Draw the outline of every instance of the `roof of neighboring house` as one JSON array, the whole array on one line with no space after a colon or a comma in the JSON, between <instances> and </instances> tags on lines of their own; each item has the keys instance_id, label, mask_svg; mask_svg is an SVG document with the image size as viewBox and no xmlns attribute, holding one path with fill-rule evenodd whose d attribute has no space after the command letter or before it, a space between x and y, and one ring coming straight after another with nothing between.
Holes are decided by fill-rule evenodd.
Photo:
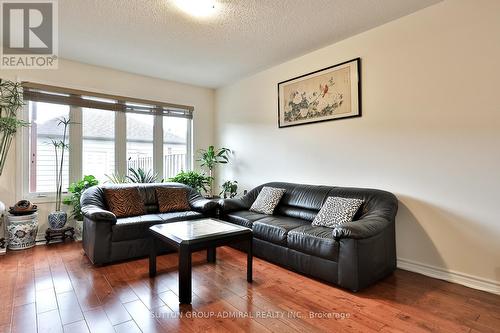
<instances>
[{"instance_id":1,"label":"roof of neighboring house","mask_svg":"<svg viewBox=\"0 0 500 333\"><path fill-rule=\"evenodd\" d=\"M86 126L84 135L87 137L91 137L97 139L114 139L114 128L113 124L110 124L109 116L103 112L103 114L96 114L93 118L92 126ZM150 124L138 120L134 120L134 126L128 125L127 128L127 137L131 140L142 141L153 137L153 130ZM63 127L57 125L59 118L55 117L37 126L37 131L39 136L55 137L62 136L63 132ZM185 139L169 131L164 131L164 143L179 144L185 143Z\"/></svg>"}]
</instances>

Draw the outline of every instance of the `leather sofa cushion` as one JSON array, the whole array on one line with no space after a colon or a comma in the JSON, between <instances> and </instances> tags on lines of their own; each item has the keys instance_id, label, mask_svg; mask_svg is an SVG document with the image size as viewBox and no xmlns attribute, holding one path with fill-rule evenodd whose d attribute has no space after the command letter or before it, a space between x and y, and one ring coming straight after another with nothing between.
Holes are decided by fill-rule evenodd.
<instances>
[{"instance_id":1,"label":"leather sofa cushion","mask_svg":"<svg viewBox=\"0 0 500 333\"><path fill-rule=\"evenodd\" d=\"M151 214L117 219L117 223L112 228L112 241L124 241L145 238L149 237L149 227L158 224L184 220L189 220L203 217L201 213L190 211L186 211L184 212L177 212L158 214Z\"/></svg>"},{"instance_id":2,"label":"leather sofa cushion","mask_svg":"<svg viewBox=\"0 0 500 333\"><path fill-rule=\"evenodd\" d=\"M269 217L269 215L254 212L246 210L241 210L243 211L238 211L227 214L226 219L230 222L249 228L252 228L253 223L257 220L267 217Z\"/></svg>"},{"instance_id":3,"label":"leather sofa cushion","mask_svg":"<svg viewBox=\"0 0 500 333\"><path fill-rule=\"evenodd\" d=\"M287 242L287 235L290 230L306 225L311 225L308 221L301 220L301 219L279 216L269 216L255 221L252 226L254 237L274 243L280 245L286 246Z\"/></svg>"},{"instance_id":4,"label":"leather sofa cushion","mask_svg":"<svg viewBox=\"0 0 500 333\"><path fill-rule=\"evenodd\" d=\"M141 215L145 214L144 203L141 197L137 188L129 187L124 188L104 188L104 195L107 205L109 209L117 218L134 216Z\"/></svg>"},{"instance_id":5,"label":"leather sofa cushion","mask_svg":"<svg viewBox=\"0 0 500 333\"><path fill-rule=\"evenodd\" d=\"M182 212L176 212L162 213L156 214L160 217L161 217L164 222L169 223L167 222L172 222L186 220L198 219L203 217L203 214L195 211L184 211Z\"/></svg>"},{"instance_id":6,"label":"leather sofa cushion","mask_svg":"<svg viewBox=\"0 0 500 333\"><path fill-rule=\"evenodd\" d=\"M338 242L334 239L332 229L327 227L317 227L309 225L305 225L289 231L287 237L288 247L297 251L308 254L335 261L337 261L339 248Z\"/></svg>"},{"instance_id":7,"label":"leather sofa cushion","mask_svg":"<svg viewBox=\"0 0 500 333\"><path fill-rule=\"evenodd\" d=\"M156 187L156 195L158 203L158 208L160 213L174 212L179 211L185 211L190 210L190 206L187 197L187 190L183 188L167 187Z\"/></svg>"},{"instance_id":8,"label":"leather sofa cushion","mask_svg":"<svg viewBox=\"0 0 500 333\"><path fill-rule=\"evenodd\" d=\"M318 212L317 210L313 210L297 207L290 206L288 205L279 205L276 209L274 213L276 214L274 215L279 215L302 219L305 220L312 222L316 216Z\"/></svg>"}]
</instances>

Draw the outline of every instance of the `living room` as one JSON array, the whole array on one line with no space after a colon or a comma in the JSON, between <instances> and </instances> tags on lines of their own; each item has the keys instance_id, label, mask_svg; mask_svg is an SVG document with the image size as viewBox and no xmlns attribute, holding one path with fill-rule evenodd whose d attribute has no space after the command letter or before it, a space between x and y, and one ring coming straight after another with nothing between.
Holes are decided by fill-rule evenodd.
<instances>
[{"instance_id":1,"label":"living room","mask_svg":"<svg viewBox=\"0 0 500 333\"><path fill-rule=\"evenodd\" d=\"M255 331L358 332L385 331L500 332L500 237L498 198L500 157L496 152L500 139L496 78L500 72L500 2L496 0L264 1L181 0L127 1L38 0L33 2L2 1L0 198L3 208L0 256L1 282L0 332L80 331L85 332Z\"/></svg>"}]
</instances>

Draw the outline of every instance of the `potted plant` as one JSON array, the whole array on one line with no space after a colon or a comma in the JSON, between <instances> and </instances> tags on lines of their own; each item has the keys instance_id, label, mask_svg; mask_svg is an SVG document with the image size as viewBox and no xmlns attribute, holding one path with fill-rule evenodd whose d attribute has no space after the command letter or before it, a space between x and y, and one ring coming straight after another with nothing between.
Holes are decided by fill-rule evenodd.
<instances>
[{"instance_id":1,"label":"potted plant","mask_svg":"<svg viewBox=\"0 0 500 333\"><path fill-rule=\"evenodd\" d=\"M156 183L158 180L158 174L154 172L151 170L145 171L141 168L135 169L131 167L131 168L127 169L129 170L129 175L126 176L128 182L135 183Z\"/></svg>"},{"instance_id":2,"label":"potted plant","mask_svg":"<svg viewBox=\"0 0 500 333\"><path fill-rule=\"evenodd\" d=\"M65 211L61 211L62 195L63 171L64 159L66 151L69 149L69 144L65 141L67 141L67 135L68 127L71 122L69 118L63 117L59 119L57 126L63 126L63 135L61 140L52 139L51 142L54 148L55 155L56 175L56 192L55 211L49 213L48 218L49 227L52 229L62 229L65 225L67 221L67 214Z\"/></svg>"},{"instance_id":3,"label":"potted plant","mask_svg":"<svg viewBox=\"0 0 500 333\"><path fill-rule=\"evenodd\" d=\"M168 181L181 183L189 186L193 188L199 192L207 190L207 186L209 185L210 181L208 177L198 172L194 171L182 171L174 177L168 179Z\"/></svg>"},{"instance_id":4,"label":"potted plant","mask_svg":"<svg viewBox=\"0 0 500 333\"><path fill-rule=\"evenodd\" d=\"M233 198L237 195L238 183L237 181L232 181L228 180L221 185L222 191L218 194L221 196L225 199L229 198Z\"/></svg>"},{"instance_id":5,"label":"potted plant","mask_svg":"<svg viewBox=\"0 0 500 333\"><path fill-rule=\"evenodd\" d=\"M227 164L229 161L229 155L231 152L231 150L227 148L214 149L216 148L212 145L206 149L202 149L199 153L199 157L197 161L201 162L199 166L204 167L208 170L209 186L208 197L211 198L213 197L213 188L214 174L214 170L217 164Z\"/></svg>"},{"instance_id":6,"label":"potted plant","mask_svg":"<svg viewBox=\"0 0 500 333\"><path fill-rule=\"evenodd\" d=\"M29 125L29 123L17 118L17 113L24 104L22 97L22 88L20 83L0 79L0 175L2 174L13 138L18 129Z\"/></svg>"},{"instance_id":7,"label":"potted plant","mask_svg":"<svg viewBox=\"0 0 500 333\"><path fill-rule=\"evenodd\" d=\"M72 205L71 217L75 218L78 222L83 220L83 216L81 212L80 203L80 199L83 192L87 189L91 187L99 184L99 181L92 175L86 175L79 181L69 185L68 192L72 194L68 197L64 198L63 203L66 205Z\"/></svg>"},{"instance_id":8,"label":"potted plant","mask_svg":"<svg viewBox=\"0 0 500 333\"><path fill-rule=\"evenodd\" d=\"M69 185L68 192L72 194L68 197L64 198L63 203L66 205L71 205L72 207L71 215L75 220L77 234L82 235L83 220L83 216L81 211L80 200L82 193L87 189L100 183L93 175L86 175L79 181Z\"/></svg>"}]
</instances>

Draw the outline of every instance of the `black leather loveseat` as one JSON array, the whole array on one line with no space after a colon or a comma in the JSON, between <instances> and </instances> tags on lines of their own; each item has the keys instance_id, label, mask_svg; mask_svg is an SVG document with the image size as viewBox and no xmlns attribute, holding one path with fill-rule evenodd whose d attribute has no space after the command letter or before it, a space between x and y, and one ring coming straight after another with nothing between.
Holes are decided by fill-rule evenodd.
<instances>
[{"instance_id":1,"label":"black leather loveseat","mask_svg":"<svg viewBox=\"0 0 500 333\"><path fill-rule=\"evenodd\" d=\"M396 267L395 228L395 217L399 203L393 194L381 190L341 187L317 186L275 182L259 186L240 199L228 199L221 202L221 218L227 221L254 229L254 255L314 277L334 283L351 290L356 291L366 287L394 271ZM318 227L310 225L326 200L329 196L361 199L365 201L359 209L353 221L336 228ZM266 215L249 211L251 206L264 186L279 188L287 190L272 215Z\"/></svg>"},{"instance_id":2,"label":"black leather loveseat","mask_svg":"<svg viewBox=\"0 0 500 333\"><path fill-rule=\"evenodd\" d=\"M156 224L167 223L182 220L195 219L207 216L213 216L218 205L216 202L204 199L200 194L190 187L177 183L163 183L159 184L130 184L95 186L88 189L81 196L81 209L84 217L83 228L83 248L89 259L95 264L104 264L122 260L146 256L149 252L149 241L148 231L149 227ZM146 215L121 218L117 219L115 215L109 211L105 201L103 187L137 187L144 204ZM156 196L155 187L181 187L186 189L188 193L188 200L191 210L179 212L159 213ZM172 250L163 247L160 251L167 252Z\"/></svg>"}]
</instances>

